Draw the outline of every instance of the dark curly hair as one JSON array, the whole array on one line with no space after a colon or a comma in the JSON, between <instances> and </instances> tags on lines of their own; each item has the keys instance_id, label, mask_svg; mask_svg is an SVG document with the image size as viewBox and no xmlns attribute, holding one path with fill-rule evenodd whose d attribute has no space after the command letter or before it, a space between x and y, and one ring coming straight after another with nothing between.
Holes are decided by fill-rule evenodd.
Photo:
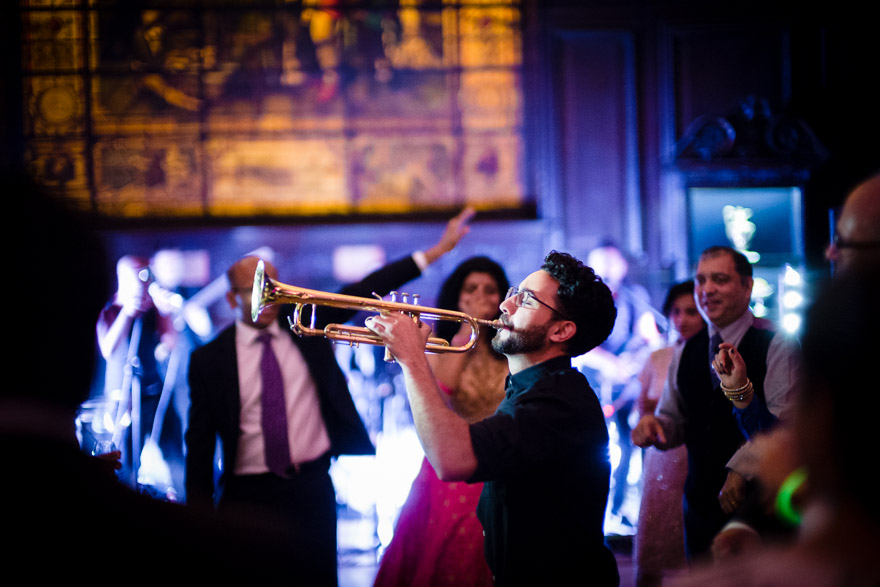
<instances>
[{"instance_id":1,"label":"dark curly hair","mask_svg":"<svg viewBox=\"0 0 880 587\"><path fill-rule=\"evenodd\" d=\"M559 284L556 294L560 306L567 318L574 322L577 328L576 333L568 342L567 352L572 357L582 355L605 341L612 331L617 313L611 291L594 270L567 253L551 251L545 258L541 269L551 275Z\"/></svg>"},{"instance_id":2,"label":"dark curly hair","mask_svg":"<svg viewBox=\"0 0 880 587\"><path fill-rule=\"evenodd\" d=\"M496 261L484 256L476 256L463 261L446 279L442 285L436 303L438 308L457 311L461 290L467 277L472 273L477 272L489 274L496 283L502 300L510 286L505 271ZM436 322L435 329L435 335L450 342L460 326L455 322L445 320Z\"/></svg>"},{"instance_id":3,"label":"dark curly hair","mask_svg":"<svg viewBox=\"0 0 880 587\"><path fill-rule=\"evenodd\" d=\"M670 287L668 291L664 302L662 308L663 315L668 318L672 310L672 307L677 299L682 296L687 295L693 296L695 284L694 280L688 280L683 282L677 283Z\"/></svg>"}]
</instances>

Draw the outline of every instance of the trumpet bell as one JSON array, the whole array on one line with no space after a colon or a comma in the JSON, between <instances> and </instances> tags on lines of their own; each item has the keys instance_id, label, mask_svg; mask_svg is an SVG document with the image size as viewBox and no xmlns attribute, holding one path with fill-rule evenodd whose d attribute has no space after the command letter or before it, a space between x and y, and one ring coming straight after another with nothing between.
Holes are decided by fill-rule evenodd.
<instances>
[{"instance_id":1,"label":"trumpet bell","mask_svg":"<svg viewBox=\"0 0 880 587\"><path fill-rule=\"evenodd\" d=\"M263 307L263 296L266 285L265 267L264 263L261 259L257 265L255 272L254 283L251 300L251 317L253 322L257 321Z\"/></svg>"}]
</instances>

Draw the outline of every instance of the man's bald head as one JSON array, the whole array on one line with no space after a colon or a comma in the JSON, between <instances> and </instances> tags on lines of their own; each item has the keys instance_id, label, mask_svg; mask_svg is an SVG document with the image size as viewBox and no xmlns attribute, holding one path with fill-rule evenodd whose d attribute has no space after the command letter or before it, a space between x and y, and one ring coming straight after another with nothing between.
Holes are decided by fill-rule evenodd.
<instances>
[{"instance_id":1,"label":"man's bald head","mask_svg":"<svg viewBox=\"0 0 880 587\"><path fill-rule=\"evenodd\" d=\"M876 264L880 259L880 174L876 174L867 180L861 183L848 195L837 222L835 239L826 250L826 258L833 264L835 272L846 272L866 264Z\"/></svg>"},{"instance_id":2,"label":"man's bald head","mask_svg":"<svg viewBox=\"0 0 880 587\"><path fill-rule=\"evenodd\" d=\"M279 305L271 305L264 308L255 323L251 317L251 304L254 280L257 265L261 258L254 256L247 256L234 263L227 271L227 277L229 284L229 289L227 293L227 301L236 314L236 319L249 326L262 329L268 326L278 318ZM265 273L270 278L277 279L277 269L269 262L264 260Z\"/></svg>"}]
</instances>

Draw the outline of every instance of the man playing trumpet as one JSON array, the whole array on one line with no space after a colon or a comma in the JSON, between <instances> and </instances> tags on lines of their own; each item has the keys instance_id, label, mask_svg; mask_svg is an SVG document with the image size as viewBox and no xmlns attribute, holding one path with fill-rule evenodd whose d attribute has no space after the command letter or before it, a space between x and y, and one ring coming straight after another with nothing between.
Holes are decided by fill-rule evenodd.
<instances>
[{"instance_id":1,"label":"man playing trumpet","mask_svg":"<svg viewBox=\"0 0 880 587\"><path fill-rule=\"evenodd\" d=\"M604 544L603 521L609 486L608 434L598 399L583 375L571 366L571 358L589 351L608 337L617 314L610 290L591 269L569 255L551 251L542 266L510 291L501 305L501 324L491 346L506 356L510 370L505 397L494 415L470 425L446 404L423 350L431 328L397 311L368 319L366 326L381 336L403 371L416 429L427 457L442 481L485 482L477 512L485 533L485 553L497 585L573 584L577 577L596 585L618 585L619 579L615 559Z\"/></svg>"}]
</instances>

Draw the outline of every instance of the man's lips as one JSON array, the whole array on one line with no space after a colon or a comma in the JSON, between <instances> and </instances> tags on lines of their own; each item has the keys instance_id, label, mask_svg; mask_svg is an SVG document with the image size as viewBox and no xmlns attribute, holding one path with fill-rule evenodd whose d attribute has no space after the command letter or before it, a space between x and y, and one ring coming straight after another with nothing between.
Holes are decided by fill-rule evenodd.
<instances>
[{"instance_id":1,"label":"man's lips","mask_svg":"<svg viewBox=\"0 0 880 587\"><path fill-rule=\"evenodd\" d=\"M707 300L703 299L705 300L701 300L701 305L703 308L708 309L714 308L720 305L720 300L710 299L711 300Z\"/></svg>"}]
</instances>

